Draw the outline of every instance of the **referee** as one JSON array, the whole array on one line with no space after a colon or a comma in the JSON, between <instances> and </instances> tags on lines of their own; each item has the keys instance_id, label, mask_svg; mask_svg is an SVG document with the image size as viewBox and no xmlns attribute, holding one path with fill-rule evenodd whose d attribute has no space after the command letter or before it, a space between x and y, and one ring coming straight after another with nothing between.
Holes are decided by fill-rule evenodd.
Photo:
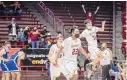
<instances>
[{"instance_id":1,"label":"referee","mask_svg":"<svg viewBox=\"0 0 127 80\"><path fill-rule=\"evenodd\" d=\"M101 67L102 65L102 80L111 80L111 78L109 74L109 70L111 69L111 62L112 56L112 52L108 47L107 49L107 45L108 44L104 43L101 45L101 49L104 57L100 62Z\"/></svg>"}]
</instances>

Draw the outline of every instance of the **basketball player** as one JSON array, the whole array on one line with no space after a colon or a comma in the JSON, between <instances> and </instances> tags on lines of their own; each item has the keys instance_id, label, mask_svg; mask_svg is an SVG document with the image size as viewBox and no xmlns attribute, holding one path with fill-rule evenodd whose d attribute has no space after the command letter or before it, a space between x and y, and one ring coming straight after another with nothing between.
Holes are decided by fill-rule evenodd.
<instances>
[{"instance_id":1,"label":"basketball player","mask_svg":"<svg viewBox=\"0 0 127 80\"><path fill-rule=\"evenodd\" d=\"M2 72L2 80L9 80L9 77L10 75L8 67L5 65L7 61L8 63L9 59L8 56L9 52L8 52L11 47L11 43L8 41L7 40L4 44L4 45L1 50L0 53L1 66Z\"/></svg>"},{"instance_id":2,"label":"basketball player","mask_svg":"<svg viewBox=\"0 0 127 80\"><path fill-rule=\"evenodd\" d=\"M97 41L97 37L96 36L97 32L103 32L105 27L105 22L107 21L103 21L102 23L102 27L100 28L93 26L91 21L92 20L88 19L84 21L86 28L82 33L81 32L80 38L86 38L86 39L88 43L88 50L90 54L90 58L92 62L88 65L86 67L91 69L89 70L94 70L97 64L103 57L102 53L101 53L100 49L98 49ZM87 77L90 77L92 72L89 73L91 74Z\"/></svg>"},{"instance_id":3,"label":"basketball player","mask_svg":"<svg viewBox=\"0 0 127 80\"><path fill-rule=\"evenodd\" d=\"M49 53L48 59L49 59L51 64L50 65L50 72L51 80L56 80L56 77L59 77L61 72L61 67L60 69L61 63L60 65L61 61L61 56L59 56L58 63L58 65L56 66L53 65L55 59L57 55L58 51L61 46L62 41L63 43L63 38L61 34L60 33L57 37L57 43L51 46Z\"/></svg>"},{"instance_id":4,"label":"basketball player","mask_svg":"<svg viewBox=\"0 0 127 80\"><path fill-rule=\"evenodd\" d=\"M25 55L23 51L20 50L16 52L10 57L10 59L6 64L6 65L11 73L12 77L12 80L20 80L20 71L19 73L20 70L19 65L20 67L19 63L20 65L20 60L23 60L25 57Z\"/></svg>"},{"instance_id":5,"label":"basketball player","mask_svg":"<svg viewBox=\"0 0 127 80\"><path fill-rule=\"evenodd\" d=\"M80 39L79 38L79 30L75 27L74 29L74 26L71 30L71 37L70 37L66 39L62 42L62 45L59 50L57 54L56 61L52 64L56 65L54 64L58 64L57 61L60 54L63 50L64 48L64 56L62 57L61 70L61 71L66 78L68 80L78 80L78 74L77 69L78 71L77 62L77 57L79 53L79 51L88 58L89 58L89 57L85 50L82 48Z\"/></svg>"}]
</instances>

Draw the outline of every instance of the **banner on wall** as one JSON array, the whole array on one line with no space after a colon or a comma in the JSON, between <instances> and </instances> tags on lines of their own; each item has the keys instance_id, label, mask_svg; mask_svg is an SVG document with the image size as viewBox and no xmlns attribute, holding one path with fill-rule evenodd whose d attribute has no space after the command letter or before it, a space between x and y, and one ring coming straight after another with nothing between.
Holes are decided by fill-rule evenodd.
<instances>
[{"instance_id":1,"label":"banner on wall","mask_svg":"<svg viewBox=\"0 0 127 80\"><path fill-rule=\"evenodd\" d=\"M47 58L49 51L49 49L23 49L23 50L26 54L26 59L22 61L22 65L25 66L41 66L46 64L48 60Z\"/></svg>"}]
</instances>

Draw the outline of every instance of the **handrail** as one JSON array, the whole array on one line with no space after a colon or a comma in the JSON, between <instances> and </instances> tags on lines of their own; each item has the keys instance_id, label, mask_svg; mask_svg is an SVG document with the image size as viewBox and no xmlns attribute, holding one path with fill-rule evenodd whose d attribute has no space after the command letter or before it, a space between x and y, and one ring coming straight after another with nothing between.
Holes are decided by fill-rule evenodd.
<instances>
[{"instance_id":1,"label":"handrail","mask_svg":"<svg viewBox=\"0 0 127 80\"><path fill-rule=\"evenodd\" d=\"M116 46L115 48L116 40L116 33L114 29L116 28L116 23L115 18L116 20L116 16L115 12L116 14L115 7L115 2L113 2L113 36L114 34L113 39L113 54L116 54Z\"/></svg>"},{"instance_id":2,"label":"handrail","mask_svg":"<svg viewBox=\"0 0 127 80\"><path fill-rule=\"evenodd\" d=\"M63 31L62 32L64 36L64 32L63 28L64 24L61 19L58 18L60 17L56 17L52 10L47 7L41 0L38 4L40 8L44 10L45 16L45 20L48 22L50 22L50 19L47 19L50 17L52 22L51 22L53 29L55 29L57 31L61 30L60 31L62 30L58 28L62 28ZM56 20L57 20L57 21L56 22Z\"/></svg>"}]
</instances>

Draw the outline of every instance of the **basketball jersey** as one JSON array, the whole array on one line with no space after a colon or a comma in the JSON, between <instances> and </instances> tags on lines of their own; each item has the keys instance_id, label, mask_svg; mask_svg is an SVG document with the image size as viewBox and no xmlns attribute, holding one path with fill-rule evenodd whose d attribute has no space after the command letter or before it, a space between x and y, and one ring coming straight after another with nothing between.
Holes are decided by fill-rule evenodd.
<instances>
[{"instance_id":1,"label":"basketball jersey","mask_svg":"<svg viewBox=\"0 0 127 80\"><path fill-rule=\"evenodd\" d=\"M10 58L10 59L15 61L16 62L18 58L19 54L20 51L18 51L14 53Z\"/></svg>"},{"instance_id":2,"label":"basketball jersey","mask_svg":"<svg viewBox=\"0 0 127 80\"><path fill-rule=\"evenodd\" d=\"M68 60L77 61L77 57L79 53L79 50L77 50L81 47L81 43L80 39L76 39L75 41L70 37L66 39L62 42L62 46L64 47L64 54L63 59Z\"/></svg>"},{"instance_id":3,"label":"basketball jersey","mask_svg":"<svg viewBox=\"0 0 127 80\"><path fill-rule=\"evenodd\" d=\"M110 53L108 47L106 50L102 51L104 57L105 58L101 60L100 63L102 66L107 65L109 65L111 61L111 58Z\"/></svg>"},{"instance_id":4,"label":"basketball jersey","mask_svg":"<svg viewBox=\"0 0 127 80\"><path fill-rule=\"evenodd\" d=\"M59 49L56 44L55 44L50 47L54 49L54 51L51 58L54 60L55 60ZM63 56L62 52L61 54L59 57L60 59L62 54L62 56Z\"/></svg>"},{"instance_id":5,"label":"basketball jersey","mask_svg":"<svg viewBox=\"0 0 127 80\"><path fill-rule=\"evenodd\" d=\"M98 31L98 27L93 26L91 30L89 30L85 29L81 34L80 37L85 37L88 43L88 48L91 47L97 47L95 48L99 47L97 45L97 38L96 34Z\"/></svg>"},{"instance_id":6,"label":"basketball jersey","mask_svg":"<svg viewBox=\"0 0 127 80\"><path fill-rule=\"evenodd\" d=\"M10 72L20 71L19 70L17 65L17 61L19 54L20 51L15 52L12 56L11 56L9 61L7 63L6 61L6 66L7 66Z\"/></svg>"}]
</instances>

